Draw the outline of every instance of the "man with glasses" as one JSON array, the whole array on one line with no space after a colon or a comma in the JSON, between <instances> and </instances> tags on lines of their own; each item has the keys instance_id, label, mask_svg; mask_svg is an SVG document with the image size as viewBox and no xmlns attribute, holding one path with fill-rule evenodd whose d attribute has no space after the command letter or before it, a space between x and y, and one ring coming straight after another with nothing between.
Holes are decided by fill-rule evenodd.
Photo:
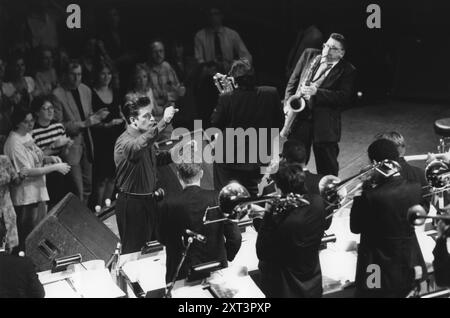
<instances>
[{"instance_id":1,"label":"man with glasses","mask_svg":"<svg viewBox=\"0 0 450 318\"><path fill-rule=\"evenodd\" d=\"M288 139L298 139L306 146L306 164L309 159L311 145L314 151L317 173L324 175L338 175L339 167L337 159L339 151L338 143L341 135L341 126L340 111L351 102L356 74L355 66L343 59L346 51L346 42L344 36L333 32L324 44L322 51L315 49L307 49L301 56L289 80L285 93L285 102L284 109L287 114L288 108L287 102L291 96L295 94L303 96L306 101L306 108L298 114L293 124Z\"/></svg>"},{"instance_id":2,"label":"man with glasses","mask_svg":"<svg viewBox=\"0 0 450 318\"><path fill-rule=\"evenodd\" d=\"M147 241L156 240L157 219L157 206L154 194L157 182L156 173L156 166L171 163L171 155L168 151L162 152L157 152L154 143L159 135L171 121L174 115L178 110L171 106L166 108L162 119L157 123L152 113L153 111L149 98L129 95L122 110L128 124L126 131L117 139L114 151L114 159L116 167L116 186L119 192L116 204L116 216L123 254L139 251Z\"/></svg>"}]
</instances>

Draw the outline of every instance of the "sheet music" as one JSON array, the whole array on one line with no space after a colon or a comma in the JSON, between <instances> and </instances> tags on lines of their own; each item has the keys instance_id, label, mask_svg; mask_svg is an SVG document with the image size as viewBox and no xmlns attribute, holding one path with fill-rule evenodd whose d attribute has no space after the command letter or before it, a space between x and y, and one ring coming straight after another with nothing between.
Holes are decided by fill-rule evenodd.
<instances>
[{"instance_id":1,"label":"sheet music","mask_svg":"<svg viewBox=\"0 0 450 318\"><path fill-rule=\"evenodd\" d=\"M103 268L103 269L79 271L58 280L43 285L46 294L45 298L113 298L124 297L125 293L114 283L107 268Z\"/></svg>"}]
</instances>

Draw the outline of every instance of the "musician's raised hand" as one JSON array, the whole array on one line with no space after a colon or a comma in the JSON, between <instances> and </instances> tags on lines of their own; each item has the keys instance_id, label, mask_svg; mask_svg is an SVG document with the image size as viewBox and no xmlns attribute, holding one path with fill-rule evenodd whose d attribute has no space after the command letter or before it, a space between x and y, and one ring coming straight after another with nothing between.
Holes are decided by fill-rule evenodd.
<instances>
[{"instance_id":1,"label":"musician's raised hand","mask_svg":"<svg viewBox=\"0 0 450 318\"><path fill-rule=\"evenodd\" d=\"M180 110L178 109L173 106L168 106L170 107L165 108L163 118L166 123L170 123L172 121L174 114Z\"/></svg>"}]
</instances>

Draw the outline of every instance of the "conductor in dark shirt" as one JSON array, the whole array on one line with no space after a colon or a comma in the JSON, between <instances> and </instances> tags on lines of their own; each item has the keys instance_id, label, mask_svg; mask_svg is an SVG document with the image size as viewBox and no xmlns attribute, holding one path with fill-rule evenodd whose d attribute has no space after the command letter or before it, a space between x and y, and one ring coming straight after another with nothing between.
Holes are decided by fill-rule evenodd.
<instances>
[{"instance_id":1,"label":"conductor in dark shirt","mask_svg":"<svg viewBox=\"0 0 450 318\"><path fill-rule=\"evenodd\" d=\"M46 295L44 289L38 278L34 265L29 258L10 255L5 251L6 238L6 228L3 219L0 217L0 298L42 298Z\"/></svg>"},{"instance_id":2,"label":"conductor in dark shirt","mask_svg":"<svg viewBox=\"0 0 450 318\"><path fill-rule=\"evenodd\" d=\"M207 208L218 206L218 193L213 190L207 190L200 188L200 181L203 175L201 163L183 163L177 164L177 172L183 188L182 193L175 197L169 197L164 200L161 206L161 241L166 247L166 282L171 281L182 256L184 248L183 244L187 243L186 229L202 234L206 239L206 243L194 241L188 252L177 279L187 278L189 267L211 261L220 261L225 268L228 261L232 261L240 249L242 237L237 225L233 223L215 223L203 226L203 219ZM223 217L218 209L212 209L207 215L207 220L218 219Z\"/></svg>"},{"instance_id":3,"label":"conductor in dark shirt","mask_svg":"<svg viewBox=\"0 0 450 318\"><path fill-rule=\"evenodd\" d=\"M114 152L114 159L116 167L116 185L119 192L116 204L116 214L119 233L124 253L138 252L146 242L156 239L157 219L157 205L153 194L156 188L156 166L171 163L170 151L158 152L154 145L159 134L171 121L174 115L178 110L172 106L166 108L162 120L157 123L154 117L150 99L146 97L130 96L123 108L123 113L128 123L127 129L116 141Z\"/></svg>"}]
</instances>

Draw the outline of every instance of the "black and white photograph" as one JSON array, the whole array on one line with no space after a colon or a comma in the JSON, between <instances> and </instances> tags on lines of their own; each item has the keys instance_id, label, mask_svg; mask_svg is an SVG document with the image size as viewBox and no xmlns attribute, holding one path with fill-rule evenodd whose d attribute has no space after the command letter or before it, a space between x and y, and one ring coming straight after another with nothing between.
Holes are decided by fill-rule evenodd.
<instances>
[{"instance_id":1,"label":"black and white photograph","mask_svg":"<svg viewBox=\"0 0 450 318\"><path fill-rule=\"evenodd\" d=\"M450 4L445 1L265 0L0 0L0 298L153 298L152 304L170 304L169 313L277 313L281 306L277 298L450 298L450 25Z\"/></svg>"}]
</instances>

